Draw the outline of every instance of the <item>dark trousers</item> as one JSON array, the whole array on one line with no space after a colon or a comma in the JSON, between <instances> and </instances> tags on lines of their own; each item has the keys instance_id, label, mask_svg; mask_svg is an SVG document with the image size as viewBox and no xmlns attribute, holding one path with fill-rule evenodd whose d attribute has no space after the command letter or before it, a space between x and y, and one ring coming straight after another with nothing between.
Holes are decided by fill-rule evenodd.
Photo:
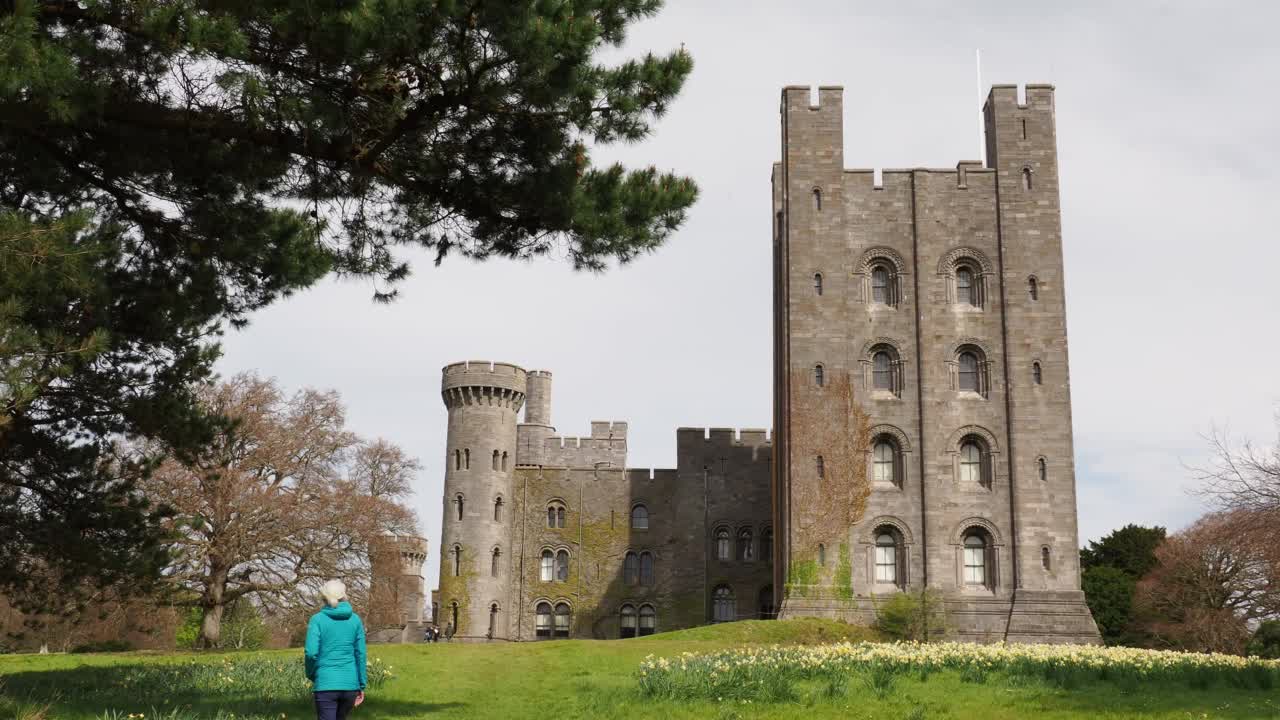
<instances>
[{"instance_id":1,"label":"dark trousers","mask_svg":"<svg viewBox=\"0 0 1280 720\"><path fill-rule=\"evenodd\" d=\"M357 691L319 691L314 693L314 698L317 720L346 720L354 705L357 695Z\"/></svg>"}]
</instances>

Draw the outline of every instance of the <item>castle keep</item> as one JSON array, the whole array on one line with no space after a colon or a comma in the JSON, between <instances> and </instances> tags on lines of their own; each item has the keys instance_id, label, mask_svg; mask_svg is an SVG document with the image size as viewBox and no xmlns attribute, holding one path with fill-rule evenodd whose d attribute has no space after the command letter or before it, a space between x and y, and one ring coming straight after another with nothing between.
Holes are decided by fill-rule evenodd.
<instances>
[{"instance_id":1,"label":"castle keep","mask_svg":"<svg viewBox=\"0 0 1280 720\"><path fill-rule=\"evenodd\" d=\"M736 618L818 615L869 623L879 602L895 593L933 588L945 602L951 630L961 639L1095 643L1099 637L1080 590L1055 129L1052 86L1029 85L1023 102L1014 86L993 86L985 106L987 161L962 161L953 169L845 170L841 88L821 87L814 105L808 88L788 87L781 93L782 159L773 168L775 430L678 429L675 470L626 469L626 422L593 422L589 438L560 438L551 423L551 373L485 361L444 367L442 393L449 416L440 581L434 617L468 639L526 640L562 637L628 637Z\"/></svg>"}]
</instances>

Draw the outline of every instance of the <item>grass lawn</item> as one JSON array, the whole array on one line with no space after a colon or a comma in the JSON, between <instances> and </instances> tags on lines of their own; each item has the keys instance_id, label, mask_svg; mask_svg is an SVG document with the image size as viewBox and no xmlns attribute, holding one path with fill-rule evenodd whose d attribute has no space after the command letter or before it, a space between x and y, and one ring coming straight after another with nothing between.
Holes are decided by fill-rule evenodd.
<instances>
[{"instance_id":1,"label":"grass lawn","mask_svg":"<svg viewBox=\"0 0 1280 720\"><path fill-rule=\"evenodd\" d=\"M778 718L979 718L986 720L1022 718L1280 718L1280 690L1249 691L1218 687L1199 689L1162 686L1123 688L1097 681L1069 690L1034 681L1015 680L995 674L983 683L964 682L957 672L940 672L923 681L913 676L898 677L891 690L878 695L856 677L842 694L820 686L800 687L798 701L783 704L653 701L636 691L637 664L647 655L673 656L683 652L703 652L745 645L863 639L865 631L850 626L814 620L779 622L749 621L622 641L570 641L493 645L446 644L372 647L369 654L391 668L392 677L352 717L391 720L402 718L607 718L717 719ZM296 700L300 651L212 655L131 653L106 655L0 656L0 717L102 719L105 712L144 713L148 719L229 718L307 718L311 711L305 698ZM227 668L215 693L164 681L129 684L138 670L194 661ZM236 664L256 662L253 678L236 675ZM260 687L290 687L276 699ZM259 677L268 664L274 663L270 678ZM48 706L43 716L30 711Z\"/></svg>"}]
</instances>

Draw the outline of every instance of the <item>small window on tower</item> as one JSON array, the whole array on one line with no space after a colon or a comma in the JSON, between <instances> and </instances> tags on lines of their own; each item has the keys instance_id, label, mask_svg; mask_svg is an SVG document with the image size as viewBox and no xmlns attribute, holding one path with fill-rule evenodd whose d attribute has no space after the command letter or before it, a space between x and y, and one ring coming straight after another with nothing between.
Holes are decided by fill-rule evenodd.
<instances>
[{"instance_id":1,"label":"small window on tower","mask_svg":"<svg viewBox=\"0 0 1280 720\"><path fill-rule=\"evenodd\" d=\"M814 286L815 294L819 296L823 295L823 277L821 273L815 273L814 278Z\"/></svg>"},{"instance_id":2,"label":"small window on tower","mask_svg":"<svg viewBox=\"0 0 1280 720\"><path fill-rule=\"evenodd\" d=\"M1023 168L1021 172L1022 180L1022 186L1024 190L1032 190L1032 170L1029 168Z\"/></svg>"},{"instance_id":3,"label":"small window on tower","mask_svg":"<svg viewBox=\"0 0 1280 720\"><path fill-rule=\"evenodd\" d=\"M823 211L822 210L822 194L820 189L814 188L812 192L814 200L814 209L819 212Z\"/></svg>"},{"instance_id":4,"label":"small window on tower","mask_svg":"<svg viewBox=\"0 0 1280 720\"><path fill-rule=\"evenodd\" d=\"M1040 362L1033 362L1033 381L1035 385L1042 385L1042 368Z\"/></svg>"},{"instance_id":5,"label":"small window on tower","mask_svg":"<svg viewBox=\"0 0 1280 720\"><path fill-rule=\"evenodd\" d=\"M823 387L825 383L825 373L823 365L816 364L813 372L815 385L819 387Z\"/></svg>"},{"instance_id":6,"label":"small window on tower","mask_svg":"<svg viewBox=\"0 0 1280 720\"><path fill-rule=\"evenodd\" d=\"M1032 301L1038 301L1038 281L1036 277L1033 276L1028 279L1028 288L1029 296Z\"/></svg>"}]
</instances>

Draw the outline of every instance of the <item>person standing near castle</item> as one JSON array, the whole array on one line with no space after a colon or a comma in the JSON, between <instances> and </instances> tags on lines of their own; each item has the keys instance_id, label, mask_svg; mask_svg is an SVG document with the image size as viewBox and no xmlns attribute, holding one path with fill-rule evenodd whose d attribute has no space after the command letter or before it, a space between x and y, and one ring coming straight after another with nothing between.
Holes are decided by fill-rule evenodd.
<instances>
[{"instance_id":1,"label":"person standing near castle","mask_svg":"<svg viewBox=\"0 0 1280 720\"><path fill-rule=\"evenodd\" d=\"M367 677L365 630L361 619L354 611L346 598L346 588L343 582L335 579L324 583L320 592L327 605L312 616L309 622L305 643L305 675L312 683L317 720L345 720L353 708L363 703Z\"/></svg>"}]
</instances>

